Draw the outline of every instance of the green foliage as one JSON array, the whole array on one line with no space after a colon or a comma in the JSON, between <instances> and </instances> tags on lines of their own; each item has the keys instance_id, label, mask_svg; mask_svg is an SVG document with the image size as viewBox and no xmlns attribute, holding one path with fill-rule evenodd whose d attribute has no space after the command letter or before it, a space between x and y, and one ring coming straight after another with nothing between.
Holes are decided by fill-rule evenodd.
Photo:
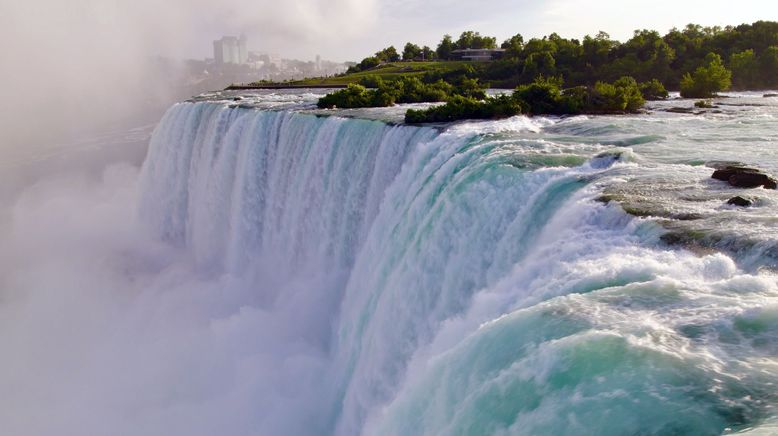
<instances>
[{"instance_id":1,"label":"green foliage","mask_svg":"<svg viewBox=\"0 0 778 436\"><path fill-rule=\"evenodd\" d=\"M612 84L603 82L597 82L591 92L588 112L595 113L614 113L633 112L638 110L645 102L636 81L631 77L622 77Z\"/></svg>"},{"instance_id":2,"label":"green foliage","mask_svg":"<svg viewBox=\"0 0 778 436\"><path fill-rule=\"evenodd\" d=\"M759 58L760 76L764 85L772 87L778 85L778 45L773 45L768 47L760 54Z\"/></svg>"},{"instance_id":3,"label":"green foliage","mask_svg":"<svg viewBox=\"0 0 778 436\"><path fill-rule=\"evenodd\" d=\"M451 35L444 35L442 40L437 47L436 53L438 58L444 60L451 59L451 53L455 48L452 39Z\"/></svg>"},{"instance_id":4,"label":"green foliage","mask_svg":"<svg viewBox=\"0 0 778 436\"><path fill-rule=\"evenodd\" d=\"M367 75L358 80L358 84L363 86L367 88L378 88L384 85L384 80L380 76L374 75Z\"/></svg>"},{"instance_id":5,"label":"green foliage","mask_svg":"<svg viewBox=\"0 0 778 436\"><path fill-rule=\"evenodd\" d=\"M476 79L463 79L456 86L442 80L426 83L416 77L403 77L397 80L386 81L374 75L364 76L360 84L351 84L346 88L327 95L321 98L316 105L321 108L335 108L382 107L402 103L438 102L450 100L454 95L472 99L479 100L485 97L484 89Z\"/></svg>"},{"instance_id":6,"label":"green foliage","mask_svg":"<svg viewBox=\"0 0 778 436\"><path fill-rule=\"evenodd\" d=\"M656 79L651 80L646 82L640 83L639 87L643 97L646 100L662 100L668 98L669 94L665 87L660 81Z\"/></svg>"},{"instance_id":7,"label":"green foliage","mask_svg":"<svg viewBox=\"0 0 778 436\"><path fill-rule=\"evenodd\" d=\"M687 98L708 98L714 96L716 92L722 91L728 89L731 84L731 72L725 68L720 56L715 53L709 53L705 59L705 65L698 67L693 74L687 73L681 78L681 96Z\"/></svg>"},{"instance_id":8,"label":"green foliage","mask_svg":"<svg viewBox=\"0 0 778 436\"><path fill-rule=\"evenodd\" d=\"M705 27L692 24L680 29L672 29L663 36L652 30L636 30L629 40L623 43L614 40L604 31L581 40L562 38L556 33L526 41L519 33L501 44L506 51L503 59L475 66L475 71L464 75L502 87L514 87L519 84L531 83L538 76L560 76L571 86L579 85L592 86L597 82L612 82L623 76L632 76L639 82L651 82L655 79L669 89L679 89L683 79L687 96L693 96L716 92L727 88L724 63L712 65L706 57L712 52L726 60L726 67L732 71L731 82L736 89L759 89L778 86L778 22L760 21L754 23L725 27ZM496 46L496 40L473 31L465 31L455 40L447 34L434 50L409 42L402 51L402 60L437 59L452 60L452 50L464 48L487 48ZM401 59L394 47L387 47L349 69L348 74L358 74ZM443 79L450 82L456 74L438 72L433 81ZM649 88L643 88L646 98L657 98L661 96ZM699 67L706 71L696 78Z\"/></svg>"},{"instance_id":9,"label":"green foliage","mask_svg":"<svg viewBox=\"0 0 778 436\"><path fill-rule=\"evenodd\" d=\"M732 80L735 87L743 89L748 87L749 84L754 84L759 83L759 63L756 55L752 49L748 49L731 55L729 64L732 72Z\"/></svg>"},{"instance_id":10,"label":"green foliage","mask_svg":"<svg viewBox=\"0 0 778 436\"><path fill-rule=\"evenodd\" d=\"M506 57L517 57L521 54L524 44L524 37L520 34L516 34L502 43L501 48L506 49Z\"/></svg>"},{"instance_id":11,"label":"green foliage","mask_svg":"<svg viewBox=\"0 0 778 436\"><path fill-rule=\"evenodd\" d=\"M422 49L417 45L409 42L405 45L402 56L403 61L411 61L422 57Z\"/></svg>"},{"instance_id":12,"label":"green foliage","mask_svg":"<svg viewBox=\"0 0 778 436\"><path fill-rule=\"evenodd\" d=\"M349 84L347 88L334 92L323 97L318 101L317 106L320 108L334 108L332 107L345 108L376 107L387 106L395 103L389 100L393 97L380 90L369 90L362 85L354 84Z\"/></svg>"},{"instance_id":13,"label":"green foliage","mask_svg":"<svg viewBox=\"0 0 778 436\"><path fill-rule=\"evenodd\" d=\"M376 53L375 56L379 61L384 62L396 62L400 60L400 56L394 46L390 46Z\"/></svg>"},{"instance_id":14,"label":"green foliage","mask_svg":"<svg viewBox=\"0 0 778 436\"><path fill-rule=\"evenodd\" d=\"M484 87L479 81L478 79L470 78L464 76L455 81L456 85L454 87L453 91L455 94L480 100L485 99L486 95Z\"/></svg>"},{"instance_id":15,"label":"green foliage","mask_svg":"<svg viewBox=\"0 0 778 436\"><path fill-rule=\"evenodd\" d=\"M437 53L429 47L428 46L424 46L421 53L424 60L432 60L437 59Z\"/></svg>"},{"instance_id":16,"label":"green foliage","mask_svg":"<svg viewBox=\"0 0 778 436\"><path fill-rule=\"evenodd\" d=\"M494 119L510 117L522 113L522 105L511 97L506 95L485 99L479 100L462 96L454 96L444 105L434 107L424 110L418 110L410 109L406 112L405 121L409 123L447 122L465 119Z\"/></svg>"},{"instance_id":17,"label":"green foliage","mask_svg":"<svg viewBox=\"0 0 778 436\"><path fill-rule=\"evenodd\" d=\"M348 74L357 73L357 72L369 70L379 65L381 61L375 57L367 57L358 64L349 68L347 71Z\"/></svg>"},{"instance_id":18,"label":"green foliage","mask_svg":"<svg viewBox=\"0 0 778 436\"><path fill-rule=\"evenodd\" d=\"M517 87L513 94L515 99L525 102L528 112L532 114L551 114L560 113L560 109L561 90L562 82L560 78L546 78L539 76L533 83Z\"/></svg>"},{"instance_id":19,"label":"green foliage","mask_svg":"<svg viewBox=\"0 0 778 436\"><path fill-rule=\"evenodd\" d=\"M397 103L441 102L447 99L453 90L453 86L442 80L431 84L426 84L417 78L413 77L409 77L384 85L381 89L394 96Z\"/></svg>"},{"instance_id":20,"label":"green foliage","mask_svg":"<svg viewBox=\"0 0 778 436\"><path fill-rule=\"evenodd\" d=\"M701 108L713 108L715 107L712 102L711 100L699 100L694 103L694 107Z\"/></svg>"},{"instance_id":21,"label":"green foliage","mask_svg":"<svg viewBox=\"0 0 778 436\"><path fill-rule=\"evenodd\" d=\"M513 94L479 100L459 95L449 99L445 105L433 107L426 110L417 110L409 109L406 114L406 122L413 123L438 122L447 122L462 119L484 119L503 118L526 112L532 115L553 114L558 115L588 113L600 114L605 113L624 113L637 111L645 102L637 82L631 77L623 77L612 83L598 82L591 88L584 86L562 89L562 79L558 77L545 78L540 76L533 83L518 86Z\"/></svg>"},{"instance_id":22,"label":"green foliage","mask_svg":"<svg viewBox=\"0 0 778 436\"><path fill-rule=\"evenodd\" d=\"M469 31L464 31L454 45L455 49L492 49L497 47L496 42L496 38L492 37L482 36L479 32Z\"/></svg>"}]
</instances>

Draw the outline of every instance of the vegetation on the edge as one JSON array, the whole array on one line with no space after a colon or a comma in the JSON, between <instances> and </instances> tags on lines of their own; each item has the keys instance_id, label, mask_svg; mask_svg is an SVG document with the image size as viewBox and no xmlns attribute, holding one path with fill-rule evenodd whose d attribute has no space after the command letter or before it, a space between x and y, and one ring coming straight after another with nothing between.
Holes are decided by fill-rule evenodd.
<instances>
[{"instance_id":1,"label":"vegetation on the edge","mask_svg":"<svg viewBox=\"0 0 778 436\"><path fill-rule=\"evenodd\" d=\"M480 101L472 98L460 97L450 99L446 104L423 110L408 109L405 119L407 123L447 122L462 119L490 119L503 118L523 113L534 115L551 114L599 114L636 112L645 103L640 86L633 78L625 76L612 83L597 82L593 87L579 86L563 89L561 78L546 78L540 77L530 84L517 87L513 94L488 98Z\"/></svg>"},{"instance_id":2,"label":"vegetation on the edge","mask_svg":"<svg viewBox=\"0 0 778 436\"><path fill-rule=\"evenodd\" d=\"M708 98L714 96L717 92L725 90L730 87L732 73L724 67L723 63L720 56L714 53L710 53L706 56L705 65L698 67L693 74L687 73L683 76L680 84L681 96L687 98Z\"/></svg>"},{"instance_id":3,"label":"vegetation on the edge","mask_svg":"<svg viewBox=\"0 0 778 436\"><path fill-rule=\"evenodd\" d=\"M710 68L709 54L719 55L721 67L731 71L731 84L736 89L762 89L778 86L778 22L759 21L752 24L723 27L707 27L691 24L682 29L673 29L664 35L652 30L636 30L632 38L623 43L612 39L605 31L579 40L563 38L555 33L542 38L535 38L525 41L520 33L504 41L500 47L506 50L502 59L491 62L473 62L468 76L497 87L508 88L533 82L540 74L547 77L562 77L569 86L593 86L597 81L612 82L623 76L631 76L640 82L648 82L654 79L671 89L680 89L682 79L688 74L695 83L685 82L694 92L698 86L704 91L708 84L697 85L695 76L698 68ZM402 53L402 60L408 63L433 60L448 61L456 59L455 50L470 48L497 48L496 39L468 31L455 40L449 35L444 36L435 50L409 42ZM349 74L370 71L384 63L397 61L400 57L392 46L364 60L349 70ZM728 89L723 86L714 88Z\"/></svg>"},{"instance_id":4,"label":"vegetation on the edge","mask_svg":"<svg viewBox=\"0 0 778 436\"><path fill-rule=\"evenodd\" d=\"M463 32L457 40L446 34L435 50L408 41L401 54L392 46L379 51L350 68L346 75L332 79L347 83L360 82L320 99L319 107L353 107L388 106L397 103L442 102L447 104L423 110L409 110L405 118L409 122L448 121L465 118L499 118L520 113L537 114L620 113L635 112L648 100L668 98L666 86L680 90L683 97L708 99L733 86L738 89L754 89L778 86L778 22L759 21L734 27L706 27L690 24L681 30L673 29L664 36L655 31L639 30L625 44L613 40L604 32L578 40L562 38L557 33L527 41L518 33L499 46L504 50L502 58L491 62L455 62L458 49L492 49L497 47L496 39L471 31ZM484 83L496 87L516 87L513 95L485 98ZM563 90L562 82L571 86Z\"/></svg>"},{"instance_id":5,"label":"vegetation on the edge","mask_svg":"<svg viewBox=\"0 0 778 436\"><path fill-rule=\"evenodd\" d=\"M426 83L415 77L406 77L393 81L385 81L375 76L367 76L358 84L349 84L347 88L331 93L321 98L316 105L321 108L334 108L383 107L401 103L438 102L446 101L455 96L462 96L467 98L482 99L486 97L483 86L475 79L462 77L452 83L440 79L431 83Z\"/></svg>"}]
</instances>

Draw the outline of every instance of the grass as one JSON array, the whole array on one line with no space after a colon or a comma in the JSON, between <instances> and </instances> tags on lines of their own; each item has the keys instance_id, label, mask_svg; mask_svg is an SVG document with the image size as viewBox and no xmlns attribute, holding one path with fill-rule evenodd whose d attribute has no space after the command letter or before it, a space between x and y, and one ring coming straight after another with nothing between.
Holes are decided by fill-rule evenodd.
<instances>
[{"instance_id":1,"label":"grass","mask_svg":"<svg viewBox=\"0 0 778 436\"><path fill-rule=\"evenodd\" d=\"M382 64L372 69L351 74L322 78L314 78L278 83L280 85L297 87L308 86L344 86L350 83L357 83L362 79L368 76L376 76L386 81L391 81L399 79L403 77L420 77L428 72L435 71L445 72L458 69L466 65L478 64L478 62L462 61L423 61L415 62L395 62ZM257 83L257 85L271 85L267 83Z\"/></svg>"}]
</instances>

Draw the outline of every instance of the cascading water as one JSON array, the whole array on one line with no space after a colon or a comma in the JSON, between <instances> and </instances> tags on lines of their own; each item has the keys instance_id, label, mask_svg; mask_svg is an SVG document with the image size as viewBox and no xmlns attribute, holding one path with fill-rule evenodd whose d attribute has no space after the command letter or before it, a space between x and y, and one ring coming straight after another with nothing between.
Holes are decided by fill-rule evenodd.
<instances>
[{"instance_id":1,"label":"cascading water","mask_svg":"<svg viewBox=\"0 0 778 436\"><path fill-rule=\"evenodd\" d=\"M242 282L246 293L225 296L243 310L258 310L280 327L281 353L275 343L254 370L281 367L297 382L254 393L258 405L279 401L296 412L273 417L273 409L257 407L260 434L282 431L286 434L712 434L755 427L775 416L778 342L778 285L771 271L745 271L723 253L694 254L661 246L657 225L629 217L616 205L595 201L605 189L639 166L627 151L587 159L566 153L537 153L549 144L538 138L515 140L462 127L443 130L290 112L255 110L204 102L178 104L168 111L154 135L141 176L140 218L154 236L192 255L201 272ZM521 118L519 130L536 132L554 122Z\"/></svg>"}]
</instances>

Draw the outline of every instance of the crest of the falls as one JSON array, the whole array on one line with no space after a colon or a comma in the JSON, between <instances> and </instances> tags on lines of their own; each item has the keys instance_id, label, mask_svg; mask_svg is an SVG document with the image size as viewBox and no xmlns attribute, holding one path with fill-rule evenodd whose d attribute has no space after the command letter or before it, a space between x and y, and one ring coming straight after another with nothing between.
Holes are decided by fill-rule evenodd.
<instances>
[{"instance_id":1,"label":"crest of the falls","mask_svg":"<svg viewBox=\"0 0 778 436\"><path fill-rule=\"evenodd\" d=\"M149 234L188 253L204 274L247 282L250 293L241 304L296 327L286 340L304 345L277 358L294 365L314 354L324 364L295 366L301 380L312 380L283 399L300 413L265 417L262 408L253 412L294 434L712 434L749 428L774 415L778 324L778 284L770 271L746 273L722 253L699 255L659 245L657 226L628 216L616 205L595 201L608 185L641 166L625 152L593 158L575 158L565 154L539 153L517 141L467 128L435 129L281 111L262 111L204 102L178 104L169 110L155 132L141 175L139 216ZM512 128L537 132L555 122L514 119ZM255 394L270 402L277 391ZM567 121L579 129L586 119ZM270 347L264 359L276 359Z\"/></svg>"}]
</instances>

